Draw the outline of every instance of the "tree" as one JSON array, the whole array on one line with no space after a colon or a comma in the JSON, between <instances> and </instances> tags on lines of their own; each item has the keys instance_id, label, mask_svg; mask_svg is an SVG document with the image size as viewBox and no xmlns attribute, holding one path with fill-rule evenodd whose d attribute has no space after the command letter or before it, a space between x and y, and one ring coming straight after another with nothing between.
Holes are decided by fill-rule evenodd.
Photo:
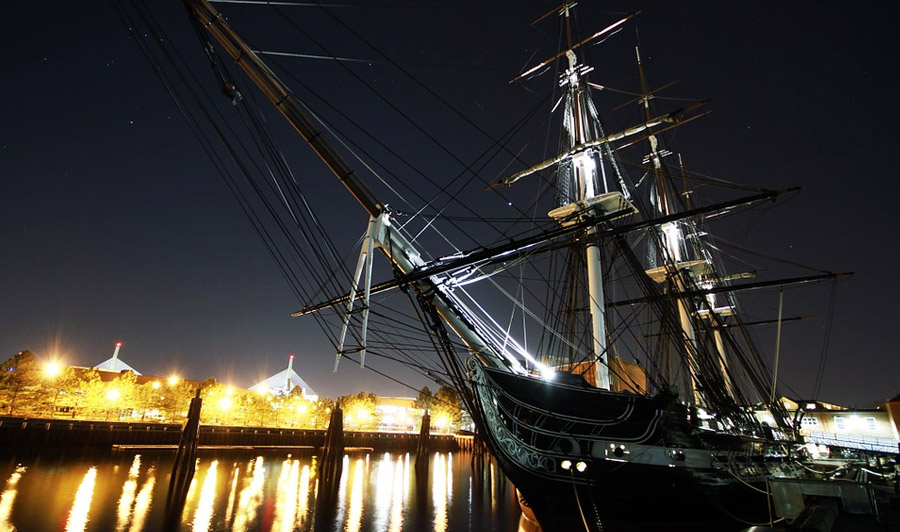
<instances>
[{"instance_id":1,"label":"tree","mask_svg":"<svg viewBox=\"0 0 900 532\"><path fill-rule=\"evenodd\" d=\"M325 398L323 399L319 399L315 404L312 422L314 428L323 428L327 427L331 413L335 406L335 402L330 398Z\"/></svg>"},{"instance_id":2,"label":"tree","mask_svg":"<svg viewBox=\"0 0 900 532\"><path fill-rule=\"evenodd\" d=\"M183 380L177 379L173 379L159 388L161 409L167 414L167 420L174 422L180 422L182 417L186 414L190 404L190 400L194 397L195 391L193 385Z\"/></svg>"},{"instance_id":3,"label":"tree","mask_svg":"<svg viewBox=\"0 0 900 532\"><path fill-rule=\"evenodd\" d=\"M82 415L86 418L91 418L96 417L97 413L105 411L106 405L108 401L106 394L108 390L106 383L103 383L99 373L96 369L91 369L81 373L77 385L76 397L74 403L75 410L81 409Z\"/></svg>"},{"instance_id":4,"label":"tree","mask_svg":"<svg viewBox=\"0 0 900 532\"><path fill-rule=\"evenodd\" d=\"M0 389L3 395L4 406L8 407L8 415L14 415L17 403L24 399L32 398L40 383L40 372L33 353L29 350L25 350L18 353L3 363L0 379Z\"/></svg>"},{"instance_id":5,"label":"tree","mask_svg":"<svg viewBox=\"0 0 900 532\"><path fill-rule=\"evenodd\" d=\"M424 386L420 391L415 402L415 408L425 411L429 411L433 408L435 401L434 396L428 387Z\"/></svg>"},{"instance_id":6,"label":"tree","mask_svg":"<svg viewBox=\"0 0 900 532\"><path fill-rule=\"evenodd\" d=\"M78 397L78 392L81 386L81 379L77 370L70 367L66 367L60 371L58 375L49 376L42 387L44 399L43 400L48 406L48 412L52 415L61 407L70 409L74 413L74 404Z\"/></svg>"},{"instance_id":7,"label":"tree","mask_svg":"<svg viewBox=\"0 0 900 532\"><path fill-rule=\"evenodd\" d=\"M453 427L458 426L462 419L462 408L459 395L454 388L442 385L434 397L434 414L435 426L441 429L449 430Z\"/></svg>"},{"instance_id":8,"label":"tree","mask_svg":"<svg viewBox=\"0 0 900 532\"><path fill-rule=\"evenodd\" d=\"M270 401L272 396L267 393L249 393L244 396L242 403L242 409L244 413L244 424L254 424L257 426L263 426L266 418L272 413Z\"/></svg>"},{"instance_id":9,"label":"tree","mask_svg":"<svg viewBox=\"0 0 900 532\"><path fill-rule=\"evenodd\" d=\"M213 377L209 377L200 384L201 394L201 398L203 398L205 393L207 394L212 391L216 390L221 384Z\"/></svg>"},{"instance_id":10,"label":"tree","mask_svg":"<svg viewBox=\"0 0 900 532\"><path fill-rule=\"evenodd\" d=\"M343 411L345 425L362 430L372 430L378 423L376 410L377 402L377 396L373 393L360 392L359 394L343 396L338 399L337 403Z\"/></svg>"},{"instance_id":11,"label":"tree","mask_svg":"<svg viewBox=\"0 0 900 532\"><path fill-rule=\"evenodd\" d=\"M292 426L305 427L314 427L317 404L303 396L301 387L295 387L285 400L285 421Z\"/></svg>"},{"instance_id":12,"label":"tree","mask_svg":"<svg viewBox=\"0 0 900 532\"><path fill-rule=\"evenodd\" d=\"M235 395L232 387L218 382L215 378L210 377L201 384L201 397L203 400L201 412L201 419L206 423L229 424L235 412L241 408L240 398Z\"/></svg>"},{"instance_id":13,"label":"tree","mask_svg":"<svg viewBox=\"0 0 900 532\"><path fill-rule=\"evenodd\" d=\"M141 412L141 422L147 420L147 415L152 420L158 420L164 418L164 414L166 410L165 398L166 390L164 382L157 380L153 380L137 386L133 404L136 409Z\"/></svg>"},{"instance_id":14,"label":"tree","mask_svg":"<svg viewBox=\"0 0 900 532\"><path fill-rule=\"evenodd\" d=\"M106 415L105 417L107 421L115 410L117 419L122 417L123 410L131 410L135 399L137 395L137 376L131 371L124 371L111 381L104 383L104 398Z\"/></svg>"}]
</instances>

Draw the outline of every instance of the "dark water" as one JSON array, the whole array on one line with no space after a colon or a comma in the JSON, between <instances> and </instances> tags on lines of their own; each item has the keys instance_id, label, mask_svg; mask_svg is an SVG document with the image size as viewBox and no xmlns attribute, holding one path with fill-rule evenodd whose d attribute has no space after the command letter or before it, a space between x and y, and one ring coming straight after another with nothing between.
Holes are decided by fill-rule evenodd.
<instances>
[{"instance_id":1,"label":"dark water","mask_svg":"<svg viewBox=\"0 0 900 532\"><path fill-rule=\"evenodd\" d=\"M345 456L337 503L322 515L316 516L316 457L285 452L200 452L196 472L181 517L181 530L255 532L312 530L317 518L327 531L517 531L520 514L513 487L492 463L474 461L469 453L435 453L430 456L427 480L414 475L415 455L395 453L352 454ZM102 531L131 532L160 530L164 519L165 500L174 452L120 452L83 455L44 453L40 455L5 457L0 468L0 531Z\"/></svg>"}]
</instances>

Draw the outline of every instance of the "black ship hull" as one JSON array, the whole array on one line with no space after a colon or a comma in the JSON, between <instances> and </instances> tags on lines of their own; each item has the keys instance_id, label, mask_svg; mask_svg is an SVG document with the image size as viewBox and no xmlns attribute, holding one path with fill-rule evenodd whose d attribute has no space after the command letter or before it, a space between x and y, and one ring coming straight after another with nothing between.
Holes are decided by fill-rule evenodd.
<instances>
[{"instance_id":1,"label":"black ship hull","mask_svg":"<svg viewBox=\"0 0 900 532\"><path fill-rule=\"evenodd\" d=\"M769 521L766 479L771 476L801 476L804 469L776 452L784 446L758 439L721 434L698 436L688 423L687 410L669 397L648 397L601 390L584 385L556 383L487 369L474 359L469 362L469 370L475 384L476 399L484 415L484 439L502 469L519 490L523 505L531 509L545 532L569 530L637 530L665 523L667 530L695 530L699 522L708 530L736 530Z\"/></svg>"}]
</instances>

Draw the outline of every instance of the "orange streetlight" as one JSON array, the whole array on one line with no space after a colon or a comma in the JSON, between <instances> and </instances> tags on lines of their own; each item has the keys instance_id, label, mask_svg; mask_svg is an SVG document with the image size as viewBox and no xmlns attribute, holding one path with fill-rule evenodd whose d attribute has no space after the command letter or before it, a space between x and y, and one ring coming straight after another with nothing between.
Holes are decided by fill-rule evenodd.
<instances>
[{"instance_id":1,"label":"orange streetlight","mask_svg":"<svg viewBox=\"0 0 900 532\"><path fill-rule=\"evenodd\" d=\"M57 377L62 373L62 366L58 362L52 361L45 364L44 369L44 375L49 379L53 379Z\"/></svg>"},{"instance_id":2,"label":"orange streetlight","mask_svg":"<svg viewBox=\"0 0 900 532\"><path fill-rule=\"evenodd\" d=\"M436 420L436 426L441 430L445 430L443 431L449 430L449 419L447 416L443 415Z\"/></svg>"},{"instance_id":3,"label":"orange streetlight","mask_svg":"<svg viewBox=\"0 0 900 532\"><path fill-rule=\"evenodd\" d=\"M44 366L43 371L45 378L55 384L55 380L62 374L62 365L55 361L49 361ZM58 386L56 386L52 405L50 415L55 415L57 401L61 391Z\"/></svg>"},{"instance_id":4,"label":"orange streetlight","mask_svg":"<svg viewBox=\"0 0 900 532\"><path fill-rule=\"evenodd\" d=\"M120 391L114 388L107 391L106 397L109 401L109 405L107 409L107 415L106 419L109 420L109 418L112 406L121 396Z\"/></svg>"}]
</instances>

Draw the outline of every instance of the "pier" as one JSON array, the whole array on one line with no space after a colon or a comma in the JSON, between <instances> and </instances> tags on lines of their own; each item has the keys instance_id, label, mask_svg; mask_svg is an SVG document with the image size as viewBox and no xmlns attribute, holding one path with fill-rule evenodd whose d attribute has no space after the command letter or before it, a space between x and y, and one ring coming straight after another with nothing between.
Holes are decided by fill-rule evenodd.
<instances>
[{"instance_id":1,"label":"pier","mask_svg":"<svg viewBox=\"0 0 900 532\"><path fill-rule=\"evenodd\" d=\"M0 447L24 449L46 447L59 447L126 448L140 446L162 450L177 448L184 427L180 424L110 422L0 417ZM267 450L288 449L316 451L325 444L325 430L240 426L224 426L200 425L198 450L218 448ZM383 451L415 452L419 439L419 433L344 431L345 450L364 449ZM470 447L471 436L430 434L430 451L455 451Z\"/></svg>"}]
</instances>

